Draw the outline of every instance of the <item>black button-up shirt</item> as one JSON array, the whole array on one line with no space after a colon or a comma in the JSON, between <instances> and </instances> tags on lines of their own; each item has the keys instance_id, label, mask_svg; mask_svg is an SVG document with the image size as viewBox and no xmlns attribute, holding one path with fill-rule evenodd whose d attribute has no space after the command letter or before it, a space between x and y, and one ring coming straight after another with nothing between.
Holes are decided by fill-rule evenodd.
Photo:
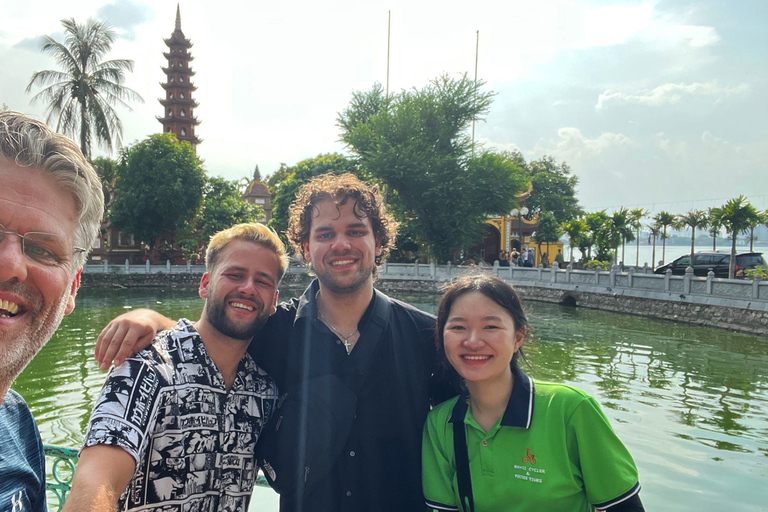
<instances>
[{"instance_id":1,"label":"black button-up shirt","mask_svg":"<svg viewBox=\"0 0 768 512\"><path fill-rule=\"evenodd\" d=\"M294 512L425 511L421 485L421 442L423 425L430 406L430 396L442 388L431 381L437 363L434 337L435 317L376 291L373 299L357 328L363 333L376 301L390 301L389 317L380 342L376 344L361 337L350 355L338 339L317 317L315 297L319 286L315 280L300 299L281 305L249 349L253 357L276 381L281 389L289 389L303 379L332 372L347 383L362 378L354 421L341 453L326 480L305 496L281 496L281 512Z\"/></svg>"}]
</instances>

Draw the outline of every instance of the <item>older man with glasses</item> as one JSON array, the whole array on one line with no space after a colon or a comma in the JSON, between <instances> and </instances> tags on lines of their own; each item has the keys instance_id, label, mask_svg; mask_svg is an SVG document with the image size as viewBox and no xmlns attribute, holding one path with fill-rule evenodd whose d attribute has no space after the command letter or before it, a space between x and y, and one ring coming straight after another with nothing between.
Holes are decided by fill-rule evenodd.
<instances>
[{"instance_id":1,"label":"older man with glasses","mask_svg":"<svg viewBox=\"0 0 768 512\"><path fill-rule=\"evenodd\" d=\"M63 316L73 310L83 264L99 229L104 203L100 180L75 143L63 136L53 132L45 125L16 112L1 112L0 117L0 510L46 511L44 456L39 432L23 399L10 388L15 378L55 332Z\"/></svg>"}]
</instances>

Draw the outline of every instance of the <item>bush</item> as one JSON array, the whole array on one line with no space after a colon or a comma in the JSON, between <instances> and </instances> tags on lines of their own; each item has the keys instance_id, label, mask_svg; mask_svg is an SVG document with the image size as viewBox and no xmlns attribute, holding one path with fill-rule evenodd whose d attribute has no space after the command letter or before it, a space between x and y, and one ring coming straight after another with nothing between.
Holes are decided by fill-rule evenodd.
<instances>
[{"instance_id":1,"label":"bush","mask_svg":"<svg viewBox=\"0 0 768 512\"><path fill-rule=\"evenodd\" d=\"M610 262L606 261L594 260L590 260L585 263L584 268L587 270L601 269L602 270L608 270L610 266Z\"/></svg>"},{"instance_id":2,"label":"bush","mask_svg":"<svg viewBox=\"0 0 768 512\"><path fill-rule=\"evenodd\" d=\"M746 269L741 272L745 278L753 278L759 275L763 279L768 279L768 267L760 265L753 269Z\"/></svg>"}]
</instances>

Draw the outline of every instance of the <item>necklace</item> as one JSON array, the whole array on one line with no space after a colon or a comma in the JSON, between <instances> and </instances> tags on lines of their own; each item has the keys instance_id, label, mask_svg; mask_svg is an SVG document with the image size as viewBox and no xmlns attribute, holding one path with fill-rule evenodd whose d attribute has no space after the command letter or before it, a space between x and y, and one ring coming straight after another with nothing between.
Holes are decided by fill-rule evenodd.
<instances>
[{"instance_id":1,"label":"necklace","mask_svg":"<svg viewBox=\"0 0 768 512\"><path fill-rule=\"evenodd\" d=\"M358 334L358 328L348 335L344 335L330 323L328 319L322 314L318 307L317 311L320 318L325 324L335 335L339 337L343 344L345 348L348 356L350 354L352 349L357 340L351 341L349 340L357 334Z\"/></svg>"}]
</instances>

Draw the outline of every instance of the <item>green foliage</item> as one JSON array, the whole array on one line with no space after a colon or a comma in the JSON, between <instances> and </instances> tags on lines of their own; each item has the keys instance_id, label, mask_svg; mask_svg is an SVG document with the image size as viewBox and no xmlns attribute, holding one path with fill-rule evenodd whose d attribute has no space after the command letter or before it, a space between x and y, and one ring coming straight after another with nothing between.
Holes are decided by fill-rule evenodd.
<instances>
[{"instance_id":1,"label":"green foliage","mask_svg":"<svg viewBox=\"0 0 768 512\"><path fill-rule=\"evenodd\" d=\"M573 261L573 248L577 246L582 254L582 259L586 259L586 252L589 235L589 225L585 222L583 218L577 218L565 222L561 224L561 228L568 237L569 241L570 253L569 261Z\"/></svg>"},{"instance_id":2,"label":"green foliage","mask_svg":"<svg viewBox=\"0 0 768 512\"><path fill-rule=\"evenodd\" d=\"M288 227L289 213L289 206L293 202L300 187L315 177L326 173L341 174L350 172L362 177L357 164L353 161L337 153L320 154L316 157L304 160L289 168L285 168L283 174L285 178L280 184L274 197L272 215L269 225L286 241L284 235Z\"/></svg>"},{"instance_id":3,"label":"green foliage","mask_svg":"<svg viewBox=\"0 0 768 512\"><path fill-rule=\"evenodd\" d=\"M691 229L691 249L690 254L692 259L695 249L696 228L703 228L707 226L709 221L707 213L701 210L693 209L686 213L687 214L678 215L674 224L672 225L677 229L683 229L687 227Z\"/></svg>"},{"instance_id":4,"label":"green foliage","mask_svg":"<svg viewBox=\"0 0 768 512\"><path fill-rule=\"evenodd\" d=\"M742 271L743 276L749 278L754 278L760 276L763 280L768 279L768 267L760 265L752 269L746 269Z\"/></svg>"},{"instance_id":5,"label":"green foliage","mask_svg":"<svg viewBox=\"0 0 768 512\"><path fill-rule=\"evenodd\" d=\"M288 167L285 163L281 163L280 168L270 175L264 183L267 187L272 197L274 197L282 184L293 174L294 167Z\"/></svg>"},{"instance_id":6,"label":"green foliage","mask_svg":"<svg viewBox=\"0 0 768 512\"><path fill-rule=\"evenodd\" d=\"M205 185L202 211L197 222L203 240L207 242L213 235L238 223L254 222L265 215L262 207L245 202L238 188L238 181L229 181L219 177L209 177Z\"/></svg>"},{"instance_id":7,"label":"green foliage","mask_svg":"<svg viewBox=\"0 0 768 512\"><path fill-rule=\"evenodd\" d=\"M662 211L653 217L656 226L661 230L662 250L662 263L666 262L665 252L666 246L666 241L668 237L667 232L669 227L674 225L676 221L676 217L671 212Z\"/></svg>"},{"instance_id":8,"label":"green foliage","mask_svg":"<svg viewBox=\"0 0 768 512\"><path fill-rule=\"evenodd\" d=\"M115 32L104 22L90 19L82 26L71 18L61 21L65 31L65 41L63 45L47 35L41 50L54 58L62 70L35 71L26 89L28 93L34 85L45 87L32 98L32 103L42 100L47 103L47 122L57 119L56 130L79 140L81 150L86 157L90 158L93 139L111 152L115 140L120 146L122 137L122 124L113 106L120 105L128 108L127 101L144 101L137 93L124 85L125 73L133 70L133 61L122 59L103 61L115 40Z\"/></svg>"},{"instance_id":9,"label":"green foliage","mask_svg":"<svg viewBox=\"0 0 768 512\"><path fill-rule=\"evenodd\" d=\"M117 179L118 167L118 161L105 157L98 157L91 162L94 169L98 175L101 181L105 200L105 211L109 211L111 204L114 200L114 192Z\"/></svg>"},{"instance_id":10,"label":"green foliage","mask_svg":"<svg viewBox=\"0 0 768 512\"><path fill-rule=\"evenodd\" d=\"M643 208L636 208L628 211L628 221L631 227L635 230L636 248L636 259L635 266L639 266L639 251L640 235L640 231L642 224L642 219L648 215L649 211Z\"/></svg>"},{"instance_id":11,"label":"green foliage","mask_svg":"<svg viewBox=\"0 0 768 512\"><path fill-rule=\"evenodd\" d=\"M0 106L0 112L8 111L10 110L9 106L5 103L3 102Z\"/></svg>"},{"instance_id":12,"label":"green foliage","mask_svg":"<svg viewBox=\"0 0 768 512\"><path fill-rule=\"evenodd\" d=\"M607 255L611 247L610 241L606 239L606 232L604 227L610 222L610 218L604 210L589 213L584 216L584 220L589 228L588 235L585 240L589 258L591 259L593 246L595 247L597 255L597 259L606 260L610 259Z\"/></svg>"},{"instance_id":13,"label":"green foliage","mask_svg":"<svg viewBox=\"0 0 768 512\"><path fill-rule=\"evenodd\" d=\"M572 174L569 166L564 162L558 164L552 156L544 156L540 159L526 163L522 155L517 151L512 154L515 161L526 173L532 185L532 193L526 204L532 214L538 214L547 211L553 213L559 224L575 218L582 214L582 210L578 203L575 190L578 183L578 178Z\"/></svg>"},{"instance_id":14,"label":"green foliage","mask_svg":"<svg viewBox=\"0 0 768 512\"><path fill-rule=\"evenodd\" d=\"M584 268L587 270L601 269L602 270L608 270L610 266L610 261L602 261L597 259L595 260L590 260L585 263Z\"/></svg>"},{"instance_id":15,"label":"green foliage","mask_svg":"<svg viewBox=\"0 0 768 512\"><path fill-rule=\"evenodd\" d=\"M746 197L742 195L737 198L733 198L721 207L717 209L713 209L714 220L726 229L732 242L731 247L731 254L729 268L729 278L734 278L735 274L736 252L736 243L738 235L749 230L751 226L755 226L759 224L761 219L759 213L755 207L749 203Z\"/></svg>"},{"instance_id":16,"label":"green foliage","mask_svg":"<svg viewBox=\"0 0 768 512\"><path fill-rule=\"evenodd\" d=\"M339 114L338 123L342 130L342 139L359 159L362 166L377 181L386 187L388 204L399 221L414 234L418 243L428 246L437 259L443 261L454 259L458 251L469 248L482 238L483 224L487 217L509 211L515 204L514 196L524 188L526 179L511 154L485 151L473 146L467 131L472 122L487 114L493 93L481 91L483 84L466 78L453 79L443 75L420 90L403 91L387 100L379 83L367 92L354 93L349 107Z\"/></svg>"},{"instance_id":17,"label":"green foliage","mask_svg":"<svg viewBox=\"0 0 768 512\"><path fill-rule=\"evenodd\" d=\"M194 219L180 227L176 233L177 246L182 252L186 260L194 261L202 258L207 243L213 235L236 224L256 221L265 214L262 207L245 202L240 191L240 180L229 181L219 177L209 177L206 181L202 206L200 214Z\"/></svg>"},{"instance_id":18,"label":"green foliage","mask_svg":"<svg viewBox=\"0 0 768 512\"><path fill-rule=\"evenodd\" d=\"M158 237L181 228L198 214L201 207L206 180L205 173L189 142L179 142L172 133L154 134L122 151L115 188L115 197L109 216L115 228L134 235L153 249Z\"/></svg>"}]
</instances>

